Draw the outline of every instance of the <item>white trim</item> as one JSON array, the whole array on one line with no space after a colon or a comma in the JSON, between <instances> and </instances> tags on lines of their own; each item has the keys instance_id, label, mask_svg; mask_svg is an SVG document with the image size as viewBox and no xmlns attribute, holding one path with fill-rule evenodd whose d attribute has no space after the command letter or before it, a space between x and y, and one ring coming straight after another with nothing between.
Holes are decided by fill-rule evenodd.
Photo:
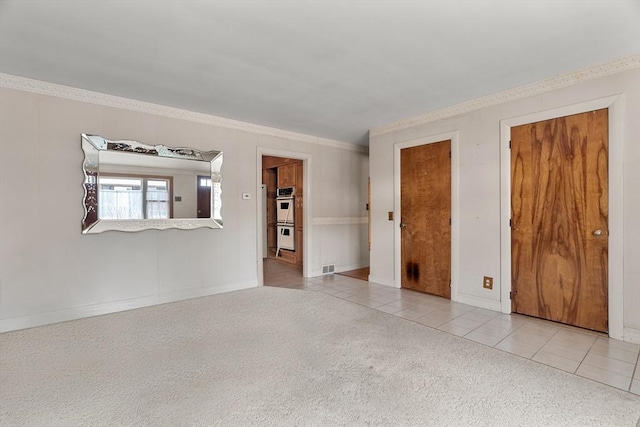
<instances>
[{"instance_id":1,"label":"white trim","mask_svg":"<svg viewBox=\"0 0 640 427\"><path fill-rule=\"evenodd\" d=\"M335 274L365 268L369 266L358 263L357 264L341 265L340 266L336 265L335 268Z\"/></svg>"},{"instance_id":2,"label":"white trim","mask_svg":"<svg viewBox=\"0 0 640 427\"><path fill-rule=\"evenodd\" d=\"M623 331L624 335L624 341L633 343L638 344L640 344L640 329L631 328L627 327L624 327Z\"/></svg>"},{"instance_id":3,"label":"white trim","mask_svg":"<svg viewBox=\"0 0 640 427\"><path fill-rule=\"evenodd\" d=\"M353 151L367 153L369 148L365 146L271 127L175 108L106 94L7 74L0 72L0 87L51 96L104 106L112 107L205 124L275 137Z\"/></svg>"},{"instance_id":4,"label":"white trim","mask_svg":"<svg viewBox=\"0 0 640 427\"><path fill-rule=\"evenodd\" d=\"M319 277L325 275L338 274L343 272L350 271L367 267L367 265L357 264L351 264L347 265L335 265L335 269L334 273L327 274L323 274L322 268L314 269L311 273L311 277Z\"/></svg>"},{"instance_id":5,"label":"white trim","mask_svg":"<svg viewBox=\"0 0 640 427\"><path fill-rule=\"evenodd\" d=\"M194 288L173 291L159 294L157 304L161 304L208 296L223 293L258 287L257 280L249 280L240 282L221 285L212 287Z\"/></svg>"},{"instance_id":6,"label":"white trim","mask_svg":"<svg viewBox=\"0 0 640 427\"><path fill-rule=\"evenodd\" d=\"M501 309L502 313L511 313L511 302L509 296L511 289L511 230L509 224L511 213L511 171L509 142L511 138L511 127L605 108L609 108L609 224L608 295L609 337L623 340L623 312L624 308L623 295L624 288L623 265L623 134L624 99L621 94L507 119L500 121L501 191Z\"/></svg>"},{"instance_id":7,"label":"white trim","mask_svg":"<svg viewBox=\"0 0 640 427\"><path fill-rule=\"evenodd\" d=\"M169 292L156 295L114 302L95 304L48 312L0 320L0 333L74 320L101 315L115 313L139 308L155 306L159 304L174 302L239 290L257 287L257 281L250 281L202 288L194 288Z\"/></svg>"},{"instance_id":8,"label":"white trim","mask_svg":"<svg viewBox=\"0 0 640 427\"><path fill-rule=\"evenodd\" d=\"M401 193L400 159L401 149L413 147L447 140L451 140L451 215L452 219L451 230L451 301L458 301L459 257L459 155L459 131L451 131L444 133L420 138L394 144L394 269L394 287L401 288L401 235L400 231L401 209L400 191Z\"/></svg>"},{"instance_id":9,"label":"white trim","mask_svg":"<svg viewBox=\"0 0 640 427\"><path fill-rule=\"evenodd\" d=\"M369 219L365 216L361 217L314 217L312 220L312 225L317 226L345 225L367 224L368 220Z\"/></svg>"},{"instance_id":10,"label":"white trim","mask_svg":"<svg viewBox=\"0 0 640 427\"><path fill-rule=\"evenodd\" d=\"M262 156L271 156L302 160L303 162L303 224L311 224L310 218L311 206L311 178L312 158L311 154L267 148L258 146L256 160L257 179L256 194L261 194L262 182ZM263 232L264 222L262 216L263 209L262 204L262 197L258 197L256 205L257 225L257 278L259 286L263 286L264 282L263 261L262 253L263 247ZM312 277L311 267L312 227L307 226L303 226L303 277Z\"/></svg>"},{"instance_id":11,"label":"white trim","mask_svg":"<svg viewBox=\"0 0 640 427\"><path fill-rule=\"evenodd\" d=\"M422 125L446 118L457 116L473 111L552 91L590 80L634 69L640 68L640 54L635 54L572 72L559 75L537 82L465 102L455 105L398 121L379 127L371 129L369 133L370 137L378 136L390 132Z\"/></svg>"},{"instance_id":12,"label":"white trim","mask_svg":"<svg viewBox=\"0 0 640 427\"><path fill-rule=\"evenodd\" d=\"M376 276L372 276L370 273L369 278L369 282L372 283L378 284L395 288L395 282L393 278L383 278Z\"/></svg>"},{"instance_id":13,"label":"white trim","mask_svg":"<svg viewBox=\"0 0 640 427\"><path fill-rule=\"evenodd\" d=\"M462 293L458 292L458 302L476 307L478 307L498 312L502 311L501 310L501 305L500 301L494 300L489 299L467 294Z\"/></svg>"}]
</instances>

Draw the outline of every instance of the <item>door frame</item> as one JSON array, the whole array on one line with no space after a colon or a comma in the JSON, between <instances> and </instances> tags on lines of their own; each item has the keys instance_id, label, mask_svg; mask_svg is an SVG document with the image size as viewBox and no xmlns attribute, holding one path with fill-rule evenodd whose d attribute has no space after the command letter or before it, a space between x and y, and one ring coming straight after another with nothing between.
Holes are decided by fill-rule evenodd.
<instances>
[{"instance_id":1,"label":"door frame","mask_svg":"<svg viewBox=\"0 0 640 427\"><path fill-rule=\"evenodd\" d=\"M256 187L256 194L262 194L262 156L271 156L301 160L303 163L303 235L303 277L310 277L311 271L311 247L312 235L310 214L311 210L311 170L312 158L311 154L268 148L257 146L256 167L257 172ZM257 272L258 286L264 286L262 249L263 247L263 233L265 218L262 217L263 205L262 197L256 197L257 235Z\"/></svg>"},{"instance_id":2,"label":"door frame","mask_svg":"<svg viewBox=\"0 0 640 427\"><path fill-rule=\"evenodd\" d=\"M451 301L458 301L458 285L459 269L458 262L459 228L459 195L458 184L459 168L458 164L459 154L459 134L457 130L400 142L394 144L394 219L393 223L394 231L394 288L401 288L401 234L400 230L401 208L401 177L400 173L401 161L401 150L407 148L450 140L451 144L451 252Z\"/></svg>"},{"instance_id":3,"label":"door frame","mask_svg":"<svg viewBox=\"0 0 640 427\"><path fill-rule=\"evenodd\" d=\"M511 155L509 145L511 138L511 127L601 109L608 108L609 160L609 207L608 286L608 321L609 337L623 340L623 293L624 289L623 280L623 138L623 128L624 104L622 95L615 95L506 119L500 121L500 156L501 194L500 198L501 238L500 244L501 254L501 312L511 314L511 303L510 294L512 287L511 254L511 229L509 223L511 216Z\"/></svg>"}]
</instances>

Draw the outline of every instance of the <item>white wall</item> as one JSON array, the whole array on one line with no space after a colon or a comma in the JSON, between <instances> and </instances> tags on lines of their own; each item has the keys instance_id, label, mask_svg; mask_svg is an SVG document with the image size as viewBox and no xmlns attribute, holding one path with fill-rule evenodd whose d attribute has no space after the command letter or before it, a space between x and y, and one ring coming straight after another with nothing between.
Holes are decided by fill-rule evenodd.
<instances>
[{"instance_id":1,"label":"white wall","mask_svg":"<svg viewBox=\"0 0 640 427\"><path fill-rule=\"evenodd\" d=\"M591 80L524 98L413 126L390 127L373 132L370 141L370 169L372 196L372 221L371 280L392 286L396 281L394 270L394 238L397 231L393 222L387 220L387 212L394 210L394 169L394 144L429 138L434 135L457 131L459 138L459 151L454 168L458 172L459 234L457 300L475 305L499 309L501 304L501 285L509 279L501 277L501 263L510 262L501 252L501 176L500 121L511 118L554 109L614 95L622 94L621 130L621 139L610 143L622 144L623 161L614 172L622 171L623 190L617 192L622 195L612 202L623 217L623 272L615 272L623 283L615 285L622 289L624 299L615 310L623 311L621 318L624 325L624 340L640 342L640 88L640 71L635 69ZM487 290L482 288L482 279L485 275L494 277L494 290Z\"/></svg>"},{"instance_id":2,"label":"white wall","mask_svg":"<svg viewBox=\"0 0 640 427\"><path fill-rule=\"evenodd\" d=\"M261 147L304 153L312 158L310 198L313 242L309 271L318 272L324 263L335 263L337 270L368 265L368 254L362 251L362 241L367 239L367 225L353 219L367 216L360 192L366 186L368 154L348 144L314 143L309 136L272 136L278 131L259 133L260 126L246 124L249 131L239 130L239 121L232 127L138 111L141 103L119 99L93 94L70 88L53 88L52 93L60 92L63 96L45 95L47 83L29 81L39 92L0 87L0 330L4 331L254 286L258 286L257 228L257 204L259 199L257 150ZM224 151L223 180L223 229L146 231L135 233L111 232L89 235L81 235L83 182L80 136L82 132L100 135L112 139L129 139L151 144L161 144ZM189 117L191 113L172 110L172 114ZM241 193L251 193L251 200L242 200ZM159 106L149 106L149 111L164 110Z\"/></svg>"},{"instance_id":3,"label":"white wall","mask_svg":"<svg viewBox=\"0 0 640 427\"><path fill-rule=\"evenodd\" d=\"M197 191L198 185L197 180L198 174L194 172L185 172L183 173L175 173L173 176L173 194L174 200L172 200L173 206L173 212L174 218L198 218L198 204ZM175 201L175 197L181 197L181 201Z\"/></svg>"},{"instance_id":4,"label":"white wall","mask_svg":"<svg viewBox=\"0 0 640 427\"><path fill-rule=\"evenodd\" d=\"M314 269L312 276L321 275L323 265L334 264L337 272L369 266L367 211L366 210L369 172L368 165L368 156L345 156L325 150L314 155L314 162L320 162L319 169L312 179L324 181L321 192L313 202L311 222L314 230L314 244L321 248L331 248L331 250L314 250L312 265ZM327 246L327 242L344 239L351 243L337 246L333 245ZM322 200L322 203L317 203L316 200ZM347 264L342 260L350 260Z\"/></svg>"}]
</instances>

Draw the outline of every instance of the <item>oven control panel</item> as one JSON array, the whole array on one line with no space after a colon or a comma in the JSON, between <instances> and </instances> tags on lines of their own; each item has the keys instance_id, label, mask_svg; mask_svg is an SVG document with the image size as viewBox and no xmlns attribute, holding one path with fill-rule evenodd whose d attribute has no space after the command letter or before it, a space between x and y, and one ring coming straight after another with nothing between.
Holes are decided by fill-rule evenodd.
<instances>
[{"instance_id":1,"label":"oven control panel","mask_svg":"<svg viewBox=\"0 0 640 427\"><path fill-rule=\"evenodd\" d=\"M295 187L285 187L281 188L277 188L277 192L276 197L290 197L294 196L295 192Z\"/></svg>"}]
</instances>

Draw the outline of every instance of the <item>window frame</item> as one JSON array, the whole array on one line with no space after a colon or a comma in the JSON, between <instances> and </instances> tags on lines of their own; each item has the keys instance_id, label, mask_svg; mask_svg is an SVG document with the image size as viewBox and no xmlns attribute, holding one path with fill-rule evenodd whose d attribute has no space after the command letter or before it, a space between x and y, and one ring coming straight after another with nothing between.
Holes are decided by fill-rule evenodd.
<instances>
[{"instance_id":1,"label":"window frame","mask_svg":"<svg viewBox=\"0 0 640 427\"><path fill-rule=\"evenodd\" d=\"M169 191L169 219L174 219L173 198L173 176L139 174L123 173L112 173L100 173L98 177L98 195L100 191L100 177L119 178L128 179L126 178L142 179L142 212L145 220L150 218L147 218L147 198L148 180L161 180L168 181Z\"/></svg>"}]
</instances>

